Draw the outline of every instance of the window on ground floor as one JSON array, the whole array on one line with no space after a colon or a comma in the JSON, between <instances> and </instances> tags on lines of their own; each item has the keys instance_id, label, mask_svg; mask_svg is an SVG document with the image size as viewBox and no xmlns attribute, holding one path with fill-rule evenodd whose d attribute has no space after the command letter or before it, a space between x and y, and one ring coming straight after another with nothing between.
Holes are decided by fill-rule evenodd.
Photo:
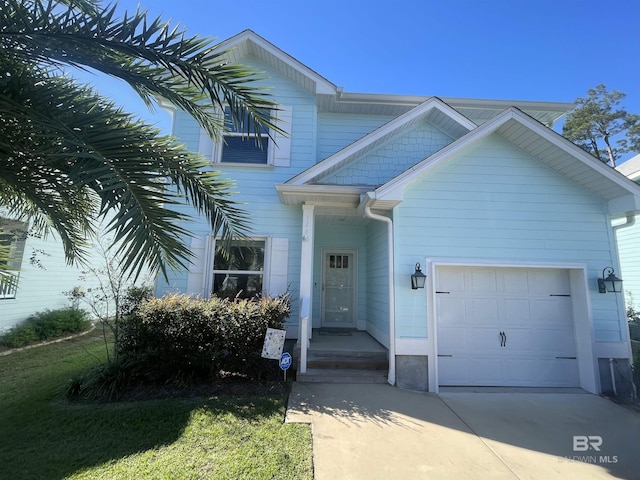
<instances>
[{"instance_id":1,"label":"window on ground floor","mask_svg":"<svg viewBox=\"0 0 640 480\"><path fill-rule=\"evenodd\" d=\"M231 244L228 255L224 255L217 245L215 252L214 261L212 294L224 298L251 298L262 294L263 290L265 254L265 240L233 240Z\"/></svg>"}]
</instances>

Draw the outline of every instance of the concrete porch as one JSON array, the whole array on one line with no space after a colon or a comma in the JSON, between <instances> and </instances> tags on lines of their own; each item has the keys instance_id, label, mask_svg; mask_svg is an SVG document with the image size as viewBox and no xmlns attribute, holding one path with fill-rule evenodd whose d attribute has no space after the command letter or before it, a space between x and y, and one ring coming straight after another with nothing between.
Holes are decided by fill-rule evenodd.
<instances>
[{"instance_id":1,"label":"concrete porch","mask_svg":"<svg viewBox=\"0 0 640 480\"><path fill-rule=\"evenodd\" d=\"M333 383L386 383L388 372L388 350L378 342L365 331L330 329L314 329L310 341L307 356L307 371L303 374L298 367L296 379L300 382ZM300 344L297 343L294 351L299 365L300 353Z\"/></svg>"}]
</instances>

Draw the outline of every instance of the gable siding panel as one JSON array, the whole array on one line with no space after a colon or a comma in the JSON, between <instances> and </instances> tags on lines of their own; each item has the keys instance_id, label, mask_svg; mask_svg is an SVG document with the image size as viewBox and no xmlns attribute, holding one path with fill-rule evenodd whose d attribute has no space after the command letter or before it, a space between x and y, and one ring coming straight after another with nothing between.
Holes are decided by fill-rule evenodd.
<instances>
[{"instance_id":1,"label":"gable siding panel","mask_svg":"<svg viewBox=\"0 0 640 480\"><path fill-rule=\"evenodd\" d=\"M612 236L605 202L557 174L496 134L479 143L478 147L466 152L410 185L405 192L404 202L395 209L397 236L397 272L409 271L415 263L425 257L510 262L571 262L587 264L592 307L593 306L596 341L621 341L614 296L599 295L595 288L595 278L600 276L603 266L616 265L612 255ZM399 335L411 336L425 330L426 316L414 314L418 304L423 303L408 291L399 290ZM402 282L404 276L398 275L397 281Z\"/></svg>"},{"instance_id":2,"label":"gable siding panel","mask_svg":"<svg viewBox=\"0 0 640 480\"><path fill-rule=\"evenodd\" d=\"M321 183L344 185L381 185L413 166L450 143L452 139L430 123L425 122L383 144L370 153L342 168L336 172L322 179Z\"/></svg>"}]
</instances>

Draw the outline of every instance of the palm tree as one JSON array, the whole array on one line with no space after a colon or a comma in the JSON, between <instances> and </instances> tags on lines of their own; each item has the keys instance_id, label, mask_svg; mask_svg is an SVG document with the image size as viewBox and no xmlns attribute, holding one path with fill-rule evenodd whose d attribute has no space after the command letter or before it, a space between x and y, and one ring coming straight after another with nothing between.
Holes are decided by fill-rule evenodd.
<instances>
[{"instance_id":1,"label":"palm tree","mask_svg":"<svg viewBox=\"0 0 640 480\"><path fill-rule=\"evenodd\" d=\"M125 81L150 107L160 98L191 114L215 139L224 127L217 112L227 104L238 123L246 116L260 129L277 129L266 112L275 107L266 90L255 84L261 77L246 67L225 64L222 50L207 38L186 36L185 32L139 10L118 19L115 5L103 8L93 0L0 0L0 208L16 219L29 219L32 229L40 233L57 232L62 241L68 262L83 262L98 221L106 220L117 254L125 256L123 268L136 276L146 266L167 276L167 269L185 268L191 254L184 241L190 234L183 224L191 218L183 204L189 204L210 223L212 231L226 240L248 232L248 216L229 197L233 184L208 168L204 159L117 107L114 103L67 75L64 70L72 67L102 72Z\"/></svg>"}]
</instances>

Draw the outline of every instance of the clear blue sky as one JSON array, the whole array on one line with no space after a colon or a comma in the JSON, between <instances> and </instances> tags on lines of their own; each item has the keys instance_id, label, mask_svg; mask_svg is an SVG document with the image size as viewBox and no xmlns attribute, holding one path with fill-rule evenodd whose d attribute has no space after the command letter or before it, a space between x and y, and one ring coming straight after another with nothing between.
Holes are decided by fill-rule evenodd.
<instances>
[{"instance_id":1,"label":"clear blue sky","mask_svg":"<svg viewBox=\"0 0 640 480\"><path fill-rule=\"evenodd\" d=\"M247 29L251 29L346 91L353 92L429 95L457 97L572 102L576 97L585 96L588 89L601 83L627 94L624 105L629 112L640 114L640 0L634 0L311 0L181 0L123 0L119 2L120 11L133 10L139 4L151 14L182 25L191 33L223 40ZM97 88L125 107L158 124L163 130L168 131L168 121L164 115L150 116L126 89L95 79Z\"/></svg>"}]
</instances>

